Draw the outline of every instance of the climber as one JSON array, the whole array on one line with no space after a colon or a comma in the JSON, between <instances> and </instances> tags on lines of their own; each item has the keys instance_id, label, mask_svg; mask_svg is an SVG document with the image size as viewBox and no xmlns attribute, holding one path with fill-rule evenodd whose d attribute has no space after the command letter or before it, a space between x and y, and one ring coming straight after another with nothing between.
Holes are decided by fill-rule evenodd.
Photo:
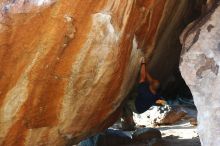
<instances>
[{"instance_id":1,"label":"climber","mask_svg":"<svg viewBox=\"0 0 220 146\"><path fill-rule=\"evenodd\" d=\"M122 119L123 120L122 124L122 128L125 130L134 130L135 124L134 120L133 119L133 112L140 114L146 111L153 105L165 105L166 103L166 101L162 99L160 95L157 94L157 90L159 86L159 81L151 77L147 69L145 59L143 56L141 59L140 79L138 84L136 88L133 89L137 92L132 91L130 95L129 93L129 97L125 104L123 108Z\"/></svg>"}]
</instances>

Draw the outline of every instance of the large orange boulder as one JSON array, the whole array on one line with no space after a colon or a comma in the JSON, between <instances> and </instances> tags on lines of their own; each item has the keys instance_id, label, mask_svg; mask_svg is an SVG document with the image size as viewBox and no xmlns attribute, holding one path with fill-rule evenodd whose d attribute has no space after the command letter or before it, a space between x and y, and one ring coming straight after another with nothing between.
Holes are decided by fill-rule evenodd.
<instances>
[{"instance_id":1,"label":"large orange boulder","mask_svg":"<svg viewBox=\"0 0 220 146\"><path fill-rule=\"evenodd\" d=\"M0 146L59 146L70 145L78 142L82 139L104 129L110 125L118 118L120 111L118 111L120 105L135 81L139 70L139 59L143 50L147 58L152 55L153 50L167 42L169 36L177 30L182 22L189 14L193 2L190 0L130 0L126 1L122 0L64 0L60 1L52 0L16 0L10 1L6 0L2 0L0 6L0 109ZM161 36L163 36L163 41L159 41Z\"/></svg>"}]
</instances>

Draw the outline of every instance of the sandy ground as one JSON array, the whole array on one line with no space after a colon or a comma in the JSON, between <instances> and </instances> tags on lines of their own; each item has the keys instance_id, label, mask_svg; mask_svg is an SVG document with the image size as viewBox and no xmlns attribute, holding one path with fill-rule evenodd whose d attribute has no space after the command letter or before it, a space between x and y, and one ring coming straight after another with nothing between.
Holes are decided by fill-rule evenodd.
<instances>
[{"instance_id":1,"label":"sandy ground","mask_svg":"<svg viewBox=\"0 0 220 146\"><path fill-rule=\"evenodd\" d=\"M164 146L201 146L197 131L195 126L192 126L189 122L185 121L180 122L182 123L172 125L170 126L162 126L158 128L161 131L163 139L166 141Z\"/></svg>"}]
</instances>

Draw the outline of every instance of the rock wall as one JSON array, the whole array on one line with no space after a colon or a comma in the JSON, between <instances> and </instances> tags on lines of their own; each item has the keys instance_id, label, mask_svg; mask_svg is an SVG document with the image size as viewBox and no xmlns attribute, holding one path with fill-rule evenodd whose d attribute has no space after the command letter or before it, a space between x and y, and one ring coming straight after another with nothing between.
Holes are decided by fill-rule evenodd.
<instances>
[{"instance_id":1,"label":"rock wall","mask_svg":"<svg viewBox=\"0 0 220 146\"><path fill-rule=\"evenodd\" d=\"M220 135L220 86L220 77L219 73L220 57L220 19L220 2L215 2L210 12L200 19L189 25L182 35L183 48L182 57L182 61L180 67L182 74L186 82L189 86L192 92L194 99L196 105L198 110L198 123L199 121L198 131L200 136L201 142L203 146L215 146L219 145L220 141L219 135Z\"/></svg>"},{"instance_id":2,"label":"rock wall","mask_svg":"<svg viewBox=\"0 0 220 146\"><path fill-rule=\"evenodd\" d=\"M76 143L87 136L91 135L107 127L113 123L120 114L120 110L119 106L129 91L136 79L139 68L139 60L142 49L148 59L157 45L162 46L166 39L160 42L158 38L161 34L174 32L179 29L179 24L189 15L188 10L193 1L189 0L180 1L178 0L131 0L127 1L121 0L64 0L60 1L52 0L2 0L0 6L1 10L0 17L0 146L59 146L70 145Z\"/></svg>"}]
</instances>

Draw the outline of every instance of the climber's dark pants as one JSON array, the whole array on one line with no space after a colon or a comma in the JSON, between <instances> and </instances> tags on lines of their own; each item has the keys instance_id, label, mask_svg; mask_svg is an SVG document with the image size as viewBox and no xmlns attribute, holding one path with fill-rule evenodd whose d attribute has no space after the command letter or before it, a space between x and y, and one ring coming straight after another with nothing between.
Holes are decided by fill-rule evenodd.
<instances>
[{"instance_id":1,"label":"climber's dark pants","mask_svg":"<svg viewBox=\"0 0 220 146\"><path fill-rule=\"evenodd\" d=\"M123 109L123 117L126 117L133 116L133 112L140 114L148 110L151 106L155 105L156 100L158 100L160 96L156 94L156 95L151 92L149 88L149 84L147 82L143 82L138 84L137 93L138 91L137 97L131 98L133 99L128 99Z\"/></svg>"}]
</instances>

